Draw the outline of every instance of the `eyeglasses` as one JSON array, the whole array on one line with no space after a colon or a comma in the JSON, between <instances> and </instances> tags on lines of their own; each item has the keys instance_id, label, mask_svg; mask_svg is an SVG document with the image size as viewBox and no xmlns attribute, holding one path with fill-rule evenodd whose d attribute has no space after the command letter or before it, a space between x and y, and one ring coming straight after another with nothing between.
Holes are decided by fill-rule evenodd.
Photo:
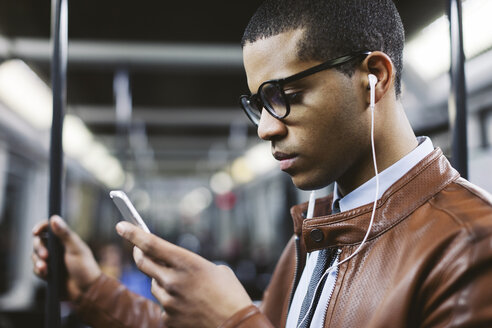
<instances>
[{"instance_id":1,"label":"eyeglasses","mask_svg":"<svg viewBox=\"0 0 492 328\"><path fill-rule=\"evenodd\" d=\"M284 91L284 85L298 80L321 71L339 66L357 58L364 58L371 53L368 51L362 51L332 59L310 68L285 78L269 80L264 82L260 85L256 94L250 95L241 95L240 100L241 106L250 120L252 121L254 125L258 126L261 117L261 113L264 107L274 118L281 119L287 117L290 112L290 105L288 97Z\"/></svg>"}]
</instances>

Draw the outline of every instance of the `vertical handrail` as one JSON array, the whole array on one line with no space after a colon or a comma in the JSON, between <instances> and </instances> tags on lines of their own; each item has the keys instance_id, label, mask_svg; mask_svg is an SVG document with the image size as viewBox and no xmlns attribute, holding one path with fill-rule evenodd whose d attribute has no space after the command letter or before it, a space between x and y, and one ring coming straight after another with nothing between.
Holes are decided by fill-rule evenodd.
<instances>
[{"instance_id":1,"label":"vertical handrail","mask_svg":"<svg viewBox=\"0 0 492 328\"><path fill-rule=\"evenodd\" d=\"M452 156L451 160L452 164L466 180L468 177L468 160L467 137L467 119L465 69L464 65L465 61L463 46L463 38L462 7L461 0L448 0L448 14L450 29L450 46L451 64L450 69L451 87L448 105L449 114L452 137Z\"/></svg>"},{"instance_id":2,"label":"vertical handrail","mask_svg":"<svg viewBox=\"0 0 492 328\"><path fill-rule=\"evenodd\" d=\"M53 96L53 110L51 134L50 155L50 174L49 197L49 216L56 215L61 215L62 203L63 171L63 159L62 136L64 112L66 104L66 77L67 57L68 35L68 9L67 0L52 0L52 43L53 49L51 67L51 76ZM48 276L47 280L48 284L46 300L46 309L45 328L57 328L61 326L60 307L60 298L61 294L64 289L64 279L63 248L60 242L49 228L48 241L49 256L48 263Z\"/></svg>"}]
</instances>

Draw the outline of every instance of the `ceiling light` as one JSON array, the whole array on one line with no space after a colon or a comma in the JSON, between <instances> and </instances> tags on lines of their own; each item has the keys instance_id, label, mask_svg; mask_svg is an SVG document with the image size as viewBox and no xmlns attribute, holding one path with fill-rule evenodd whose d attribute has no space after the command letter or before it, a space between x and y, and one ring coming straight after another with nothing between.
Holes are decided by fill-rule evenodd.
<instances>
[{"instance_id":1,"label":"ceiling light","mask_svg":"<svg viewBox=\"0 0 492 328\"><path fill-rule=\"evenodd\" d=\"M109 154L107 149L100 142L93 142L90 146L90 148L87 153L80 157L79 159L83 167L93 174L99 180L109 187L117 187L122 185L124 181L124 173L118 160L117 160Z\"/></svg>"},{"instance_id":2,"label":"ceiling light","mask_svg":"<svg viewBox=\"0 0 492 328\"><path fill-rule=\"evenodd\" d=\"M224 194L232 190L234 184L233 183L231 176L227 173L223 171L215 173L211 178L210 181L210 186L213 191L218 194Z\"/></svg>"},{"instance_id":3,"label":"ceiling light","mask_svg":"<svg viewBox=\"0 0 492 328\"><path fill-rule=\"evenodd\" d=\"M490 21L490 15L492 12L492 1L488 0L468 0L463 3L464 47L466 57L471 58L492 47L492 25Z\"/></svg>"},{"instance_id":4,"label":"ceiling light","mask_svg":"<svg viewBox=\"0 0 492 328\"><path fill-rule=\"evenodd\" d=\"M244 157L240 157L235 160L234 161L231 166L231 175L235 182L240 183L246 183L254 179L254 174Z\"/></svg>"},{"instance_id":5,"label":"ceiling light","mask_svg":"<svg viewBox=\"0 0 492 328\"><path fill-rule=\"evenodd\" d=\"M63 146L64 150L67 155L77 159L81 159L84 155L88 153L93 142L93 136L81 119L73 115L66 115L64 119L63 134Z\"/></svg>"},{"instance_id":6,"label":"ceiling light","mask_svg":"<svg viewBox=\"0 0 492 328\"><path fill-rule=\"evenodd\" d=\"M442 16L425 28L420 31L417 37L406 44L404 53L404 57L413 68L417 71L420 76L426 80L434 78L449 69L450 63L450 52L449 29L449 23L447 18Z\"/></svg>"},{"instance_id":7,"label":"ceiling light","mask_svg":"<svg viewBox=\"0 0 492 328\"><path fill-rule=\"evenodd\" d=\"M246 152L245 156L245 160L248 166L255 175L260 175L265 173L277 167L277 162L273 157L271 153L271 147L269 143L263 142L254 146Z\"/></svg>"},{"instance_id":8,"label":"ceiling light","mask_svg":"<svg viewBox=\"0 0 492 328\"><path fill-rule=\"evenodd\" d=\"M193 190L184 196L180 202L179 207L180 212L183 216L192 217L197 215L205 209L211 204L213 198L211 193L208 188L202 187Z\"/></svg>"},{"instance_id":9,"label":"ceiling light","mask_svg":"<svg viewBox=\"0 0 492 328\"><path fill-rule=\"evenodd\" d=\"M430 80L449 70L450 64L450 50L449 21L447 16L443 15L419 32L417 36L408 42L405 47L404 59L426 80ZM463 2L463 39L465 56L469 59L492 47L492 25L489 21L489 17L492 10L492 1L488 0L469 0Z\"/></svg>"},{"instance_id":10,"label":"ceiling light","mask_svg":"<svg viewBox=\"0 0 492 328\"><path fill-rule=\"evenodd\" d=\"M9 108L18 114L26 121L34 127L41 130L47 130L51 127L52 115L52 94L48 86L21 60L16 59L4 62L0 66L0 100Z\"/></svg>"},{"instance_id":11,"label":"ceiling light","mask_svg":"<svg viewBox=\"0 0 492 328\"><path fill-rule=\"evenodd\" d=\"M45 131L50 129L52 121L52 93L49 87L23 61L17 59L4 62L0 66L0 101L35 128ZM122 185L125 175L118 160L110 155L106 147L95 141L92 134L80 118L72 115L66 115L64 119L63 136L63 145L65 153L79 162L89 172L108 187L117 187Z\"/></svg>"}]
</instances>

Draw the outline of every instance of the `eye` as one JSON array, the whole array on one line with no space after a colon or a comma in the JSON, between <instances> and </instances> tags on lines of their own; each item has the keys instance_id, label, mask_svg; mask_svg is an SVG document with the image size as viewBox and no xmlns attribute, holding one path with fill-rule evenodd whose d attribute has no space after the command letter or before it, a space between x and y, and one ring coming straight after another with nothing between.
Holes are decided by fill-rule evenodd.
<instances>
[{"instance_id":1,"label":"eye","mask_svg":"<svg viewBox=\"0 0 492 328\"><path fill-rule=\"evenodd\" d=\"M290 105L291 104L297 104L301 103L302 99L302 93L300 92L286 92L285 95Z\"/></svg>"}]
</instances>

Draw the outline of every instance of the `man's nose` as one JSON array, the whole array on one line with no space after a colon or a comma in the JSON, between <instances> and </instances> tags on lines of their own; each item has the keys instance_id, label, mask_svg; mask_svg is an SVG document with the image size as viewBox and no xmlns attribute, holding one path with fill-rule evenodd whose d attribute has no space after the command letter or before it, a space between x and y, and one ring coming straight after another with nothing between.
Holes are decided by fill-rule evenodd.
<instances>
[{"instance_id":1,"label":"man's nose","mask_svg":"<svg viewBox=\"0 0 492 328\"><path fill-rule=\"evenodd\" d=\"M280 120L272 116L267 110L263 109L261 115L260 120L258 126L257 133L260 138L264 140L271 140L285 135L287 131L285 124Z\"/></svg>"}]
</instances>

